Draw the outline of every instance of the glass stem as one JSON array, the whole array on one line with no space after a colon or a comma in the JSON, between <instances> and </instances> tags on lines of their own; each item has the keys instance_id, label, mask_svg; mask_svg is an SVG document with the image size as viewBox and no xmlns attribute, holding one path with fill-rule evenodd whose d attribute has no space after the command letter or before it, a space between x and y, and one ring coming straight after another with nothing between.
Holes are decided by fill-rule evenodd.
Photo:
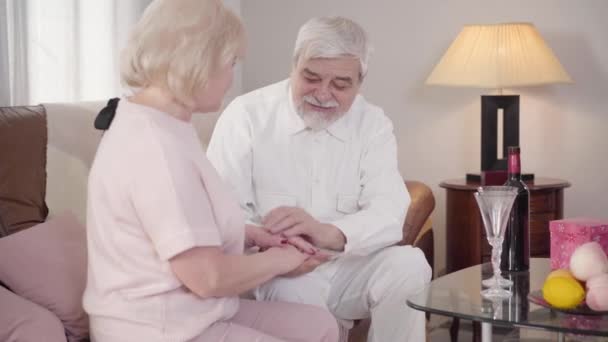
<instances>
[{"instance_id":1,"label":"glass stem","mask_svg":"<svg viewBox=\"0 0 608 342\"><path fill-rule=\"evenodd\" d=\"M492 255L491 260L493 269L494 277L494 278L499 279L500 277L500 266L502 247L502 243L497 243L492 249Z\"/></svg>"}]
</instances>

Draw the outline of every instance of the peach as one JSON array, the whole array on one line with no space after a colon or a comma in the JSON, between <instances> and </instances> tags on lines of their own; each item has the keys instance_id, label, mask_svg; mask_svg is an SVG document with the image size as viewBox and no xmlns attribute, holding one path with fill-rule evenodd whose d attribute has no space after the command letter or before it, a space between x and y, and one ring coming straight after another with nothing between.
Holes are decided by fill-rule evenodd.
<instances>
[{"instance_id":1,"label":"peach","mask_svg":"<svg viewBox=\"0 0 608 342\"><path fill-rule=\"evenodd\" d=\"M586 303L592 310L599 311L608 311L608 287L597 287L599 288L594 288L590 290L587 294L586 299Z\"/></svg>"},{"instance_id":2,"label":"peach","mask_svg":"<svg viewBox=\"0 0 608 342\"><path fill-rule=\"evenodd\" d=\"M570 270L576 278L582 281L586 281L595 276L608 272L608 258L599 244L595 241L586 243L577 247L570 258Z\"/></svg>"},{"instance_id":3,"label":"peach","mask_svg":"<svg viewBox=\"0 0 608 342\"><path fill-rule=\"evenodd\" d=\"M602 287L606 289L607 292L608 290L608 273L602 273L604 274L597 275L593 277L586 282L586 286L587 290L590 290Z\"/></svg>"}]
</instances>

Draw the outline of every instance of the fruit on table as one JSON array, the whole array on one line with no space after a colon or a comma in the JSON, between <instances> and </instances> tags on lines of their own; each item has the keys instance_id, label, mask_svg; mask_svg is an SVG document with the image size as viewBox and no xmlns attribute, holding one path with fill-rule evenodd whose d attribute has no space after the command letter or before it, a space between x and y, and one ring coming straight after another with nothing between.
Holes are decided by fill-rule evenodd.
<instances>
[{"instance_id":1,"label":"fruit on table","mask_svg":"<svg viewBox=\"0 0 608 342\"><path fill-rule=\"evenodd\" d=\"M569 274L568 270L556 270L549 274L546 279L542 289L543 297L549 304L557 308L564 309L568 309L573 308L582 303L585 298L585 290L579 281Z\"/></svg>"},{"instance_id":2,"label":"fruit on table","mask_svg":"<svg viewBox=\"0 0 608 342\"><path fill-rule=\"evenodd\" d=\"M605 273L594 277L590 279L586 282L586 287L588 291L594 289L598 288L602 288L606 289L607 292L608 290L608 273Z\"/></svg>"},{"instance_id":3,"label":"fruit on table","mask_svg":"<svg viewBox=\"0 0 608 342\"><path fill-rule=\"evenodd\" d=\"M600 275L595 276L588 280L586 284L587 290L586 302L589 307L593 310L600 311L608 311L608 272Z\"/></svg>"},{"instance_id":4,"label":"fruit on table","mask_svg":"<svg viewBox=\"0 0 608 342\"><path fill-rule=\"evenodd\" d=\"M569 268L574 277L582 281L586 281L595 276L600 275L603 273L608 273L608 258L599 243L594 241L583 244L577 247L571 256L569 266Z\"/></svg>"},{"instance_id":5,"label":"fruit on table","mask_svg":"<svg viewBox=\"0 0 608 342\"><path fill-rule=\"evenodd\" d=\"M603 288L599 288L591 290L587 293L586 302L589 307L593 310L598 311L608 311L608 287Z\"/></svg>"},{"instance_id":6,"label":"fruit on table","mask_svg":"<svg viewBox=\"0 0 608 342\"><path fill-rule=\"evenodd\" d=\"M558 269L553 271L547 276L546 280L558 276L563 276L570 277L574 278L573 274L570 271L566 269Z\"/></svg>"}]
</instances>

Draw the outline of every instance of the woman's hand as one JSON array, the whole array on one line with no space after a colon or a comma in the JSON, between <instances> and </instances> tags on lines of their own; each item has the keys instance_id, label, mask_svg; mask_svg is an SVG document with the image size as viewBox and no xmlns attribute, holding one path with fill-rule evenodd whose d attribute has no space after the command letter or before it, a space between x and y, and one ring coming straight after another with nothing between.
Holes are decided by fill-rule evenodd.
<instances>
[{"instance_id":1,"label":"woman's hand","mask_svg":"<svg viewBox=\"0 0 608 342\"><path fill-rule=\"evenodd\" d=\"M256 246L264 250L273 247L280 247L284 245L288 242L286 238L278 234L272 234L266 230L261 227L253 225L245 224L245 248L250 248Z\"/></svg>"},{"instance_id":2,"label":"woman's hand","mask_svg":"<svg viewBox=\"0 0 608 342\"><path fill-rule=\"evenodd\" d=\"M295 247L291 245L287 244L282 247L273 247L264 252L265 253L272 255L273 264L277 266L279 271L279 275L287 274L292 271L298 269L302 265L309 259L311 258L311 255L304 253L300 251Z\"/></svg>"},{"instance_id":3,"label":"woman's hand","mask_svg":"<svg viewBox=\"0 0 608 342\"><path fill-rule=\"evenodd\" d=\"M326 262L330 259L330 255L326 254L322 252L318 252L306 260L298 267L282 275L284 277L296 277L308 273L312 271L322 264Z\"/></svg>"},{"instance_id":4,"label":"woman's hand","mask_svg":"<svg viewBox=\"0 0 608 342\"><path fill-rule=\"evenodd\" d=\"M294 246L299 250L304 253L311 255L317 254L320 250L320 249L311 244L311 243L304 238L300 236L294 236L290 237L287 237L287 243Z\"/></svg>"},{"instance_id":5,"label":"woman's hand","mask_svg":"<svg viewBox=\"0 0 608 342\"><path fill-rule=\"evenodd\" d=\"M245 247L248 248L256 246L263 250L273 247L281 247L286 244L289 244L294 246L304 253L311 255L316 253L320 250L317 248L301 236L286 237L280 234L274 234L261 227L253 225L246 225L245 228L246 238Z\"/></svg>"}]
</instances>

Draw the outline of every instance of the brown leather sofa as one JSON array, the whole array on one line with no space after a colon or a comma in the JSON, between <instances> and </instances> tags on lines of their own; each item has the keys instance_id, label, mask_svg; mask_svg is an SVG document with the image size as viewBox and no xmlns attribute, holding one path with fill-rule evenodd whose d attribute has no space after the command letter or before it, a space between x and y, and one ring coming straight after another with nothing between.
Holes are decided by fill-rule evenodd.
<instances>
[{"instance_id":1,"label":"brown leather sofa","mask_svg":"<svg viewBox=\"0 0 608 342\"><path fill-rule=\"evenodd\" d=\"M5 185L0 188L0 218L9 234L28 228L45 220L49 211L52 216L54 210L71 209L85 201L83 195L87 188L67 192L70 180L75 180L73 168L69 170L63 170L67 162L81 164L85 179L101 134L92 127L94 117L104 103L83 104L59 104L24 107L0 107L0 185ZM429 187L421 182L409 180L405 182L412 199L403 228L404 236L401 245L411 244L422 249L430 265L434 263L433 250L433 233L430 217L435 205L434 197ZM203 145L208 141L214 122L205 122L198 127ZM353 330L351 341L359 339L365 332L366 323L362 322ZM67 202L68 197L76 197L73 201L67 204L57 202ZM84 213L76 216L84 220Z\"/></svg>"}]
</instances>

